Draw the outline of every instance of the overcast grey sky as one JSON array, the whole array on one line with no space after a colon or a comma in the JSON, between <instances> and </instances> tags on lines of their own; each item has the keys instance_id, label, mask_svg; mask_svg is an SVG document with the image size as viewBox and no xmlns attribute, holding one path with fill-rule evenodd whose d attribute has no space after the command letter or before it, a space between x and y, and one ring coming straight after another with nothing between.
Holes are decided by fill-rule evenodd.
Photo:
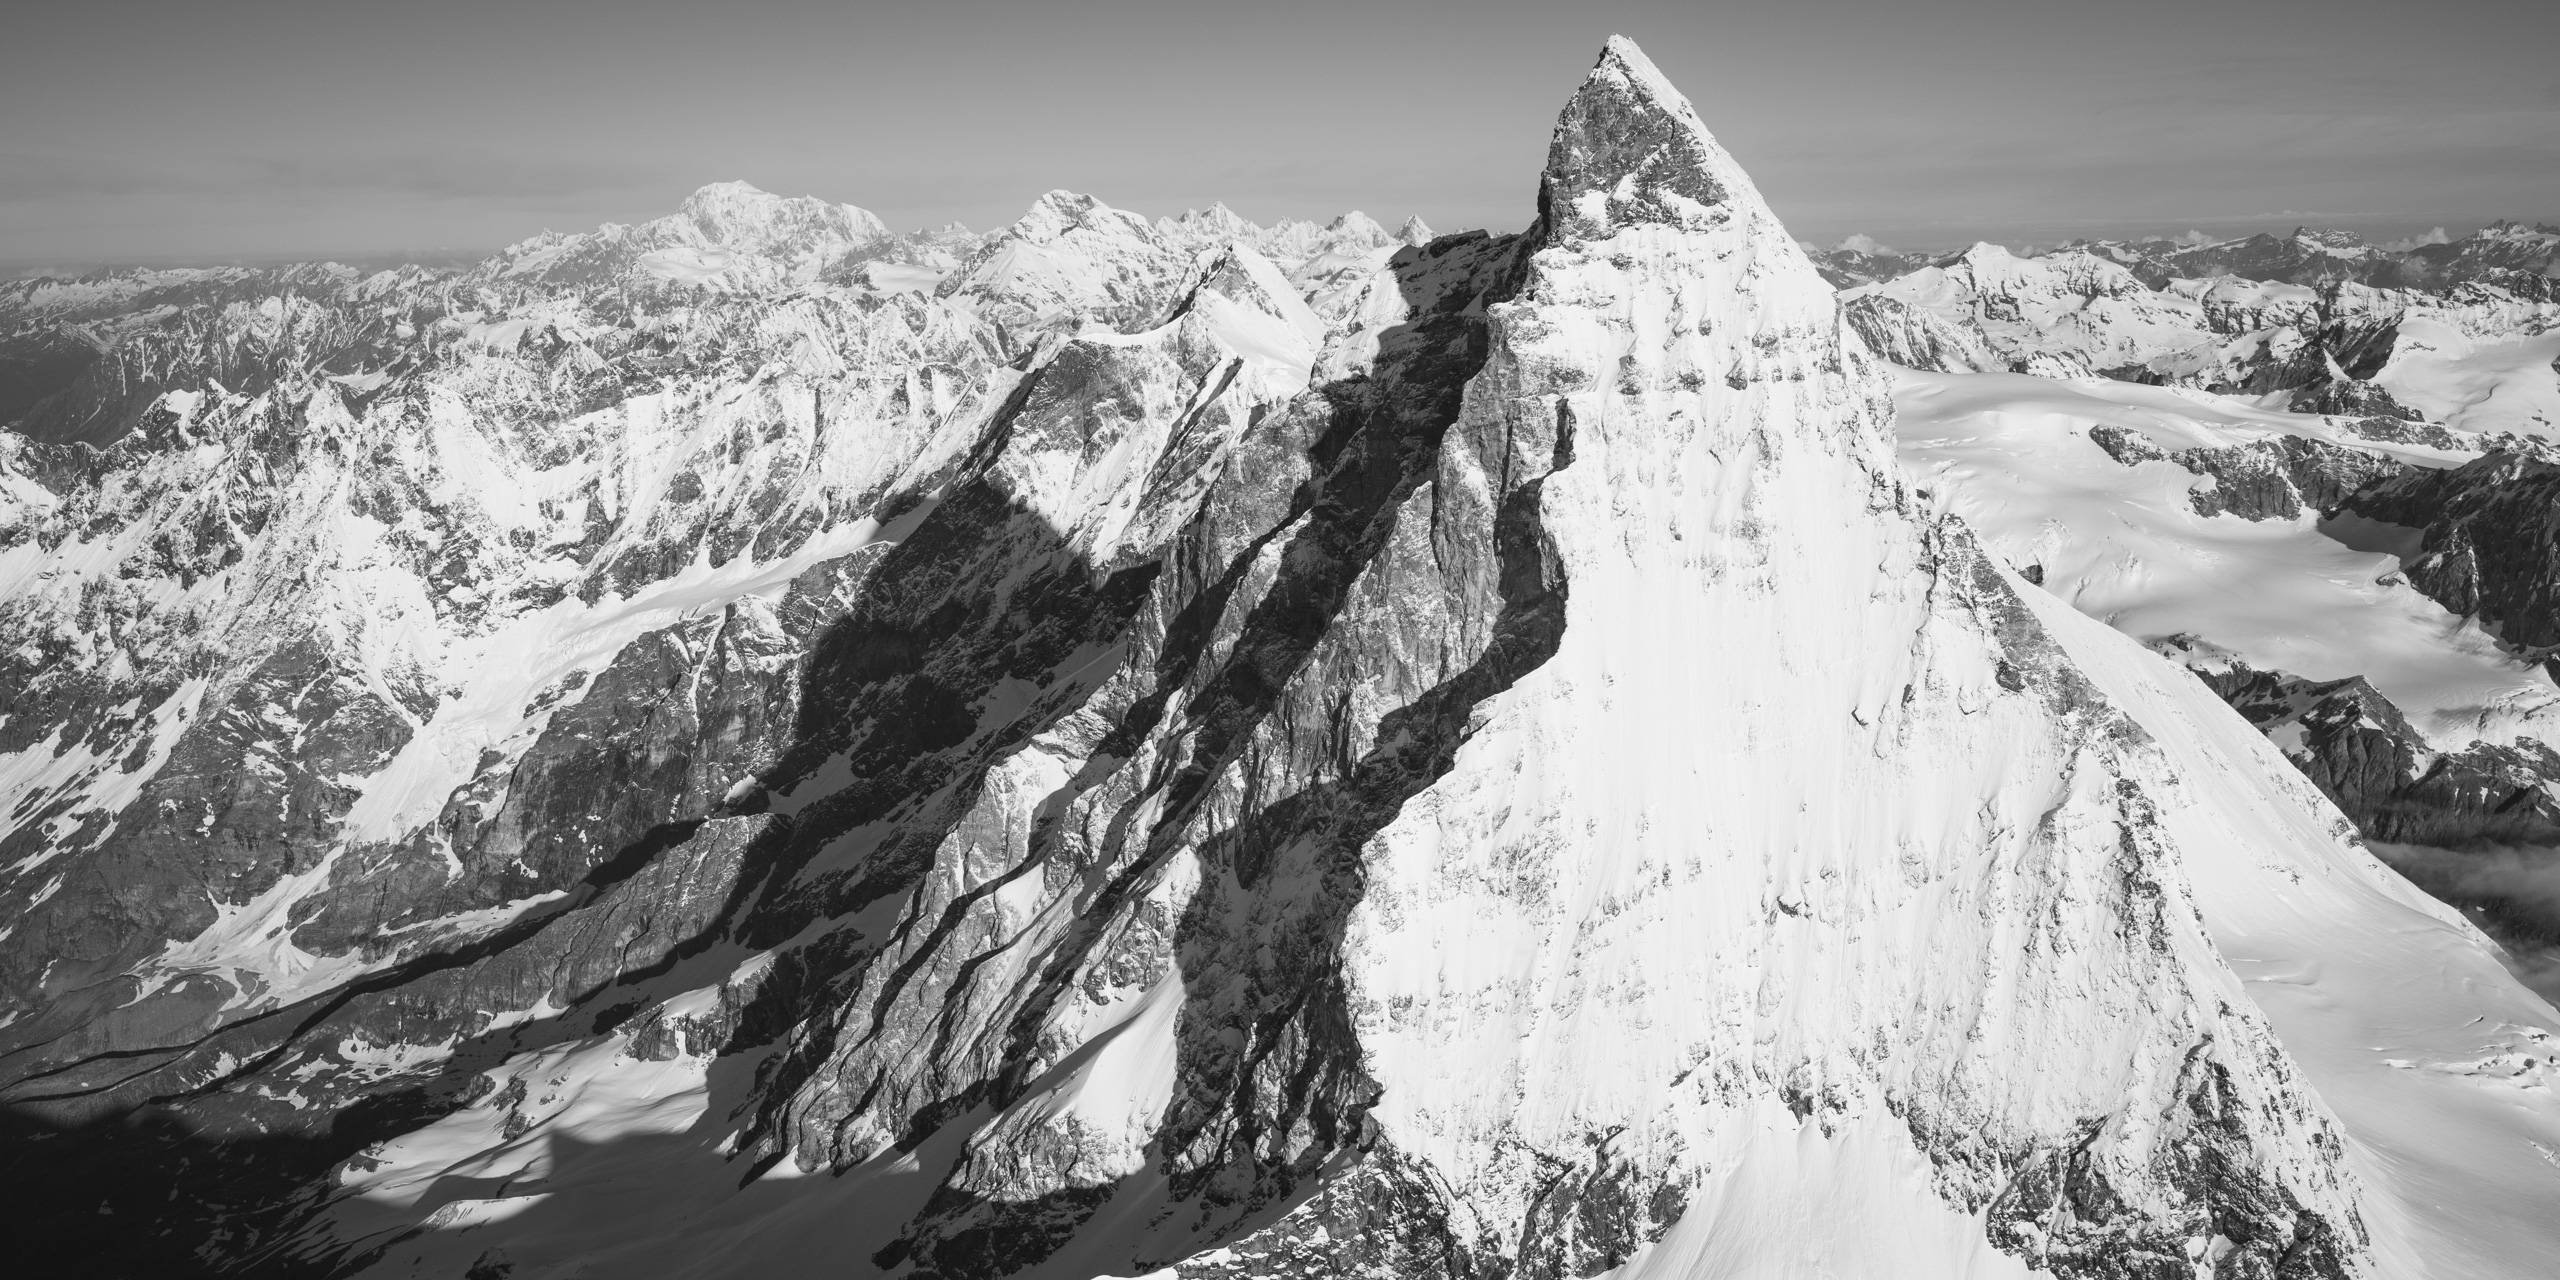
<instances>
[{"instance_id":1,"label":"overcast grey sky","mask_svg":"<svg viewBox=\"0 0 2560 1280\"><path fill-rule=\"evenodd\" d=\"M959 219L979 228L1011 220L1040 192L1063 185L1154 216L1220 200L1259 222L1363 209L1390 223L1417 212L1438 229L1525 223L1552 116L1613 30L1634 37L1687 93L1798 235L1827 242L1857 231L1900 245L2337 225L2389 236L2504 217L2560 220L2560 72L2550 0L2027 3L2022 0L1687 0L1172 3L749 0L696 4L451 0L399 4L93 0L21 10L7 22L13 56L0 80L0 261L110 260L495 247L536 232L655 217L703 182L726 179L862 204L902 227Z\"/></svg>"}]
</instances>

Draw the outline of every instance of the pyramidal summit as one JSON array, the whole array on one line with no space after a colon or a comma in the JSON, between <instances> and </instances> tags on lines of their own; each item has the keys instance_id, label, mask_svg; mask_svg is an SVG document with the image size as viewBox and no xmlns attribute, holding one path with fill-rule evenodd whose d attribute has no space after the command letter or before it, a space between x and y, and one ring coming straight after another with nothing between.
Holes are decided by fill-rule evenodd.
<instances>
[{"instance_id":1,"label":"pyramidal summit","mask_svg":"<svg viewBox=\"0 0 2560 1280\"><path fill-rule=\"evenodd\" d=\"M1524 233L1393 231L1364 214L1263 228L1222 207L1156 221L1060 190L1000 230L897 233L863 209L718 183L661 220L529 239L471 267L152 269L7 285L0 411L0 1198L41 1273L120 1277L1680 1280L2361 1280L2551 1276L2560 1261L2560 1053L2538 855L2560 841L2560 562L2549 555L2560 476L2560 234L2522 226L2386 252L2343 238L1909 255L1799 245L1686 100L1629 40L1614 37L1558 117Z\"/></svg>"}]
</instances>

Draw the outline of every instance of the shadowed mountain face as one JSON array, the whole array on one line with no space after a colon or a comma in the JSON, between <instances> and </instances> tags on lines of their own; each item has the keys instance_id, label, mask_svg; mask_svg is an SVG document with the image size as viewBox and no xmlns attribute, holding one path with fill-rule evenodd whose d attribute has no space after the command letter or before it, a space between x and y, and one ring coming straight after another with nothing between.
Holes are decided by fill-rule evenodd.
<instances>
[{"instance_id":1,"label":"shadowed mountain face","mask_svg":"<svg viewBox=\"0 0 2560 1280\"><path fill-rule=\"evenodd\" d=\"M2368 1064L2328 1053L2368 993L2261 1007L2245 938L2316 968L2361 929L2463 985L2412 1026L2527 1017L2484 942L2339 837L2337 815L2175 668L2055 605L1900 470L1889 355L1982 353L2024 332L1842 306L1730 158L1632 44L1614 40L1560 118L1525 235L1388 233L1363 217L1263 230L1219 210L1154 224L1062 191L1001 232L891 235L860 209L715 186L659 222L535 240L462 271L158 272L17 287L0 404L0 677L15 690L0 728L0 1096L10 1133L0 1200L35 1247L95 1275L1516 1276L1807 1274L2342 1277L2382 1274L2410 1250L2404 1189L2366 1163ZM2336 445L2177 452L2219 481L2198 518L2294 519L2401 472ZM2329 379L2402 436L2435 425L2362 392L2361 364ZM2105 466L2165 465L2170 453L2119 434Z\"/></svg>"}]
</instances>

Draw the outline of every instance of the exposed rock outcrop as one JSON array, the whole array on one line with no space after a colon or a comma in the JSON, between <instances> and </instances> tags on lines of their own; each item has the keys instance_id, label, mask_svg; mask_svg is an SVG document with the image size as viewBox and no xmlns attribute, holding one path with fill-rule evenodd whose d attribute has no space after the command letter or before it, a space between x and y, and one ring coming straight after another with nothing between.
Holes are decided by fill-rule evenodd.
<instances>
[{"instance_id":1,"label":"exposed rock outcrop","mask_svg":"<svg viewBox=\"0 0 2560 1280\"><path fill-rule=\"evenodd\" d=\"M2479 742L2458 753L2432 748L2395 706L2361 677L2321 682L2231 664L2197 669L2201 678L2280 748L2371 840L2454 847L2486 841L2534 845L2560 844L2560 804L2549 788L2560 776L2560 756L2536 741L2507 747Z\"/></svg>"},{"instance_id":2,"label":"exposed rock outcrop","mask_svg":"<svg viewBox=\"0 0 2560 1280\"><path fill-rule=\"evenodd\" d=\"M2409 582L2458 616L2477 617L2507 643L2537 662L2560 650L2560 462L2500 450L2449 470L2415 470L2356 494L2343 505L2356 516L2422 531L2417 554L2406 566Z\"/></svg>"},{"instance_id":3,"label":"exposed rock outcrop","mask_svg":"<svg viewBox=\"0 0 2560 1280\"><path fill-rule=\"evenodd\" d=\"M2189 501L2200 515L2234 514L2250 520L2295 519L2307 512L2329 513L2378 480L2400 474L2408 468L2398 461L2373 452L2297 436L2278 436L2241 445L2166 450L2136 432L2101 423L2090 427L2088 437L2119 462L2129 466L2164 459L2214 482L2190 490Z\"/></svg>"}]
</instances>

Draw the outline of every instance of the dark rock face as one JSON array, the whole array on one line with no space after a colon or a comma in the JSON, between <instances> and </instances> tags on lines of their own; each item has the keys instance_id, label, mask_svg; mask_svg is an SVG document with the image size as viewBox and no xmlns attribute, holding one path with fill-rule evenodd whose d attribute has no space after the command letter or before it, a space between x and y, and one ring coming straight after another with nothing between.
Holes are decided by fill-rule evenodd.
<instances>
[{"instance_id":1,"label":"dark rock face","mask_svg":"<svg viewBox=\"0 0 2560 1280\"><path fill-rule=\"evenodd\" d=\"M2198 675L2247 719L2281 744L2287 756L2372 840L2451 847L2481 841L2542 845L2560 843L2560 805L2546 788L2560 776L2560 757L2535 743L2513 748L2482 743L2452 754L2432 749L2394 706L2361 677L2318 683L2234 663L2222 670L2200 669Z\"/></svg>"},{"instance_id":2,"label":"dark rock face","mask_svg":"<svg viewBox=\"0 0 2560 1280\"><path fill-rule=\"evenodd\" d=\"M2227 389L2235 393L2259 394L2288 390L2296 391L2295 399L2316 403L2332 398L2354 403L2388 404L2392 416L2418 417L2399 408L2386 392L2367 382L2387 366L2398 342L2398 315L2361 312L2344 300L2334 284L2320 291L2306 314L2299 315L2298 341L2280 348L2270 343L2247 362ZM2225 321L2251 325L2266 317L2244 312Z\"/></svg>"},{"instance_id":3,"label":"dark rock face","mask_svg":"<svg viewBox=\"0 0 2560 1280\"><path fill-rule=\"evenodd\" d=\"M1988 1232L1994 1241L2058 1275L2147 1280L2193 1273L2192 1241L2218 1236L2233 1247L2217 1263L2217 1273L2278 1280L2340 1280L2357 1272L2353 1260L2365 1244L2361 1224L2335 1224L2295 1203L2282 1187L2233 1178L2234 1158L2248 1146L2245 1118L2226 1072L2214 1064L2195 1062L2181 1086L2186 1105L2177 1119L2184 1137L2170 1163L2170 1184L2189 1190L2177 1224L2164 1229L2158 1218L2134 1218L2083 1150L2055 1150L2023 1168L1988 1209Z\"/></svg>"},{"instance_id":4,"label":"dark rock face","mask_svg":"<svg viewBox=\"0 0 2560 1280\"><path fill-rule=\"evenodd\" d=\"M2118 462L2131 466L2147 461L2169 461L2214 482L2190 491L2190 502L2200 515L2234 514L2250 520L2296 519L2308 511L2326 514L2379 480L2401 474L2406 468L2398 461L2374 453L2296 436L2284 436L2226 448L2195 448L2169 452L2135 432L2101 423L2091 425L2088 436Z\"/></svg>"},{"instance_id":5,"label":"dark rock face","mask_svg":"<svg viewBox=\"0 0 2560 1280\"><path fill-rule=\"evenodd\" d=\"M2295 518L2305 511L2329 512L2374 481L2401 473L2404 464L2372 453L2294 436L2234 448L2182 450L2171 456L2175 462L2216 479L2213 487L2192 492L2191 501L2201 515L2236 514L2252 520Z\"/></svg>"},{"instance_id":6,"label":"dark rock face","mask_svg":"<svg viewBox=\"0 0 2560 1280\"><path fill-rule=\"evenodd\" d=\"M2089 432L2090 439L2119 463L2128 466L2135 466L2143 462L2167 460L2170 454L2144 435L2105 423L2093 424Z\"/></svg>"},{"instance_id":7,"label":"dark rock face","mask_svg":"<svg viewBox=\"0 0 2560 1280\"><path fill-rule=\"evenodd\" d=\"M1295 409L1309 465L1295 495L1236 545L1236 558L1185 573L1189 595L1155 604L1133 671L1153 671L1152 690L1127 703L1063 801L1075 818L1034 833L1021 873L1072 861L1110 872L1085 915L1060 940L1010 1024L1020 1042L992 1062L995 1073L944 1099L880 1099L900 1058L915 1051L909 1028L853 1023L793 1039L771 1089L803 1097L754 1140L826 1151L840 1169L874 1154L835 1137L882 1102L917 1111L919 1128L975 1106L1005 1107L1034 1083L1044 1057L1032 1039L1073 973L1107 959L1125 930L1169 930L1188 992L1174 1101L1154 1142L1168 1156L1169 1192L1213 1239L1290 1200L1339 1154L1363 1145L1361 1116L1374 1096L1339 1006L1339 934L1359 890L1358 849L1412 793L1445 771L1472 709L1551 653L1561 625L1561 584L1538 566L1534 480L1521 484L1500 504L1473 568L1500 592L1485 656L1437 683L1386 669L1355 677L1382 650L1357 638L1381 613L1359 603L1407 541L1398 531L1437 463L1463 387L1484 357L1475 311L1511 270L1513 243L1461 236L1406 254L1421 318L1389 340L1410 357ZM993 1199L969 1186L990 1171L963 1167L875 1262L945 1277L1010 1271L1047 1257L1102 1203L1094 1188L1067 1188L1032 1199ZM1400 691L1366 753L1326 724L1334 710L1292 694L1320 670L1327 681L1359 677ZM966 898L953 901L895 983L966 981L941 938L966 939ZM1178 920L1149 917L1143 897L1176 852L1194 846L1202 863L1202 889ZM1251 602L1232 594L1281 536L1277 570ZM1102 763L1146 755L1186 764L1148 777L1100 769ZM795 906L768 936L789 936L804 909ZM1163 718L1175 696L1188 708L1179 721ZM1203 835L1198 824L1211 810L1226 816ZM1312 784L1293 788L1284 780L1302 769Z\"/></svg>"},{"instance_id":8,"label":"dark rock face","mask_svg":"<svg viewBox=\"0 0 2560 1280\"><path fill-rule=\"evenodd\" d=\"M2287 406L2295 412L2351 417L2369 423L2378 420L2403 423L2423 423L2423 414L2399 403L2388 390L2370 382L2350 379L2326 379L2296 392ZM2449 441L2450 434L2437 427L2436 434Z\"/></svg>"},{"instance_id":9,"label":"dark rock face","mask_svg":"<svg viewBox=\"0 0 2560 1280\"><path fill-rule=\"evenodd\" d=\"M2537 661L2560 649L2560 464L2509 452L2494 452L2454 469L2412 471L2353 496L2343 506L2355 515L2424 531L2418 556L2406 566L2410 583L2457 615L2478 618L2508 644Z\"/></svg>"},{"instance_id":10,"label":"dark rock face","mask_svg":"<svg viewBox=\"0 0 2560 1280\"><path fill-rule=\"evenodd\" d=\"M1716 168L1695 134L1636 96L1586 93L1575 96L1559 119L1551 144L1539 199L1540 224L1546 234L1561 238L1602 237L1615 227L1647 222L1678 222L1725 202L1726 195L1712 176Z\"/></svg>"},{"instance_id":11,"label":"dark rock face","mask_svg":"<svg viewBox=\"0 0 2560 1280\"><path fill-rule=\"evenodd\" d=\"M1972 335L1893 298L1875 294L1864 294L1842 300L1842 316L1872 351L1884 358L1908 367L1949 371L1987 371L2000 367L2000 361Z\"/></svg>"}]
</instances>

